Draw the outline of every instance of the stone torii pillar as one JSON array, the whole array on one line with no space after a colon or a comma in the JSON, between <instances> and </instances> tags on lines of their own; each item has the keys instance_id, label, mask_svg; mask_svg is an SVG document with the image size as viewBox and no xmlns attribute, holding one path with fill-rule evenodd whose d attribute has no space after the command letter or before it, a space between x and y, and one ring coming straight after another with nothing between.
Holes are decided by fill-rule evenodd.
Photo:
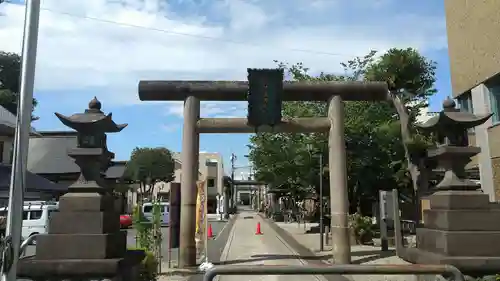
<instances>
[{"instance_id":1,"label":"stone torii pillar","mask_svg":"<svg viewBox=\"0 0 500 281\"><path fill-rule=\"evenodd\" d=\"M195 218L197 169L199 149L199 133L247 133L264 132L281 133L279 132L298 133L329 132L329 162L331 205L332 252L335 264L350 264L350 249L348 225L348 210L346 160L344 129L344 108L343 101L386 101L388 96L388 88L386 83L380 82L283 82L283 101L321 101L328 102L328 117L306 118L296 118L289 120L283 120L274 127L262 126L255 128L249 125L246 118L199 118L200 110L200 101L247 101L247 95L249 88L248 82L244 81L139 81L139 96L142 101L184 101L184 121L182 153L181 229L180 254L179 267L195 266L196 262L195 231Z\"/></svg>"}]
</instances>

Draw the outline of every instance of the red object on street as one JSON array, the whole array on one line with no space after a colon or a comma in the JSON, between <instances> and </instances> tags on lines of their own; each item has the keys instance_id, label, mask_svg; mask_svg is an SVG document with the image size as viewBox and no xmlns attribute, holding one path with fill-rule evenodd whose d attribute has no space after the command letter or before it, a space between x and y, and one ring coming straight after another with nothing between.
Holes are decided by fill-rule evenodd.
<instances>
[{"instance_id":1,"label":"red object on street","mask_svg":"<svg viewBox=\"0 0 500 281\"><path fill-rule=\"evenodd\" d=\"M213 238L213 232L211 224L208 225L207 236L209 238Z\"/></svg>"},{"instance_id":2,"label":"red object on street","mask_svg":"<svg viewBox=\"0 0 500 281\"><path fill-rule=\"evenodd\" d=\"M120 227L123 228L129 228L132 224L132 219L130 215L120 215Z\"/></svg>"},{"instance_id":3,"label":"red object on street","mask_svg":"<svg viewBox=\"0 0 500 281\"><path fill-rule=\"evenodd\" d=\"M255 235L262 235L263 233L261 231L261 225L259 221L257 224L256 231Z\"/></svg>"}]
</instances>

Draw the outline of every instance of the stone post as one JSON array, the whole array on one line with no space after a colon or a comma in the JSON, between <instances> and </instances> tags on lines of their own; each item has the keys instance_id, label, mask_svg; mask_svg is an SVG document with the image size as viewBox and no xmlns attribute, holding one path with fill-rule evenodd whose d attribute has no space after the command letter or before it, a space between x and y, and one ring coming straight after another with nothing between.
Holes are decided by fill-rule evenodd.
<instances>
[{"instance_id":1,"label":"stone post","mask_svg":"<svg viewBox=\"0 0 500 281\"><path fill-rule=\"evenodd\" d=\"M199 99L193 96L188 96L184 103L184 121L181 158L182 163L181 170L182 175L181 184L182 191L181 194L181 213L180 236L179 259L179 267L182 268L196 266L196 245L195 240L196 218L196 204L197 190L196 183L198 176L199 144L199 135L196 129L197 120L199 119L200 109L200 103Z\"/></svg>"},{"instance_id":2,"label":"stone post","mask_svg":"<svg viewBox=\"0 0 500 281\"><path fill-rule=\"evenodd\" d=\"M333 96L329 102L328 107L328 117L331 123L328 140L329 152L329 165L330 187L331 223L333 261L337 264L349 264L351 260L350 253L350 248L348 222L348 214L349 208L347 184L346 157L346 153L344 131L344 105L340 96Z\"/></svg>"}]
</instances>

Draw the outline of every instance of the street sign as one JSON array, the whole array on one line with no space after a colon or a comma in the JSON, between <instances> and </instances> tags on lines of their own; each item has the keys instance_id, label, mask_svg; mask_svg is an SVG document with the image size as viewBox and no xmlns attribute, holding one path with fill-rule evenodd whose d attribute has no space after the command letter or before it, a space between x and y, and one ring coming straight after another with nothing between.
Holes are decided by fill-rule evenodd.
<instances>
[{"instance_id":1,"label":"street sign","mask_svg":"<svg viewBox=\"0 0 500 281\"><path fill-rule=\"evenodd\" d=\"M284 73L283 69L248 69L248 83L249 87L248 96L248 122L251 126L258 127L264 125L273 126L279 124L281 121L281 110L283 94L283 83Z\"/></svg>"},{"instance_id":2,"label":"street sign","mask_svg":"<svg viewBox=\"0 0 500 281\"><path fill-rule=\"evenodd\" d=\"M392 191L382 191L384 190L380 191L380 198L379 202L380 206L380 218L383 219L388 220L392 220L394 217L393 193Z\"/></svg>"}]
</instances>

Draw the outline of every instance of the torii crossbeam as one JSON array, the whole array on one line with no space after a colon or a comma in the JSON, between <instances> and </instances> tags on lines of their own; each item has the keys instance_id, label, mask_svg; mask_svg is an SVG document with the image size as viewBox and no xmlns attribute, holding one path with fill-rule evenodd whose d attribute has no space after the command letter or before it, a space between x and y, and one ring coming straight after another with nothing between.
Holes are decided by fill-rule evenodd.
<instances>
[{"instance_id":1,"label":"torii crossbeam","mask_svg":"<svg viewBox=\"0 0 500 281\"><path fill-rule=\"evenodd\" d=\"M200 118L200 101L246 101L249 88L248 82L242 81L139 81L139 96L141 101L184 101L184 120L182 150L181 155L182 160L181 227L180 256L179 267L187 267L196 265L195 226L196 186L199 151L199 133L234 133L279 132L301 133L308 132L329 132L329 158L330 192L333 246L332 250L335 264L350 264L350 249L348 225L348 215L349 207L347 187L346 157L344 131L344 108L343 101L388 101L388 88L385 82L283 82L283 101L323 101L328 102L328 117L304 118L285 120L273 127L263 126L255 128L247 124L247 118Z\"/></svg>"}]
</instances>

